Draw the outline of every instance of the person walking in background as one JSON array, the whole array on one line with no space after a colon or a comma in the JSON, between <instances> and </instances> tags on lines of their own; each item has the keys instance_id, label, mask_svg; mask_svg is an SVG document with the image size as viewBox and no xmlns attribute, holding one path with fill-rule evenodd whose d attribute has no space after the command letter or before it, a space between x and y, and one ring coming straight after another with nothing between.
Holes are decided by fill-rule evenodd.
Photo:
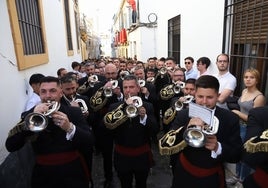
<instances>
[{"instance_id":1,"label":"person walking in background","mask_svg":"<svg viewBox=\"0 0 268 188\"><path fill-rule=\"evenodd\" d=\"M39 94L40 83L40 79L46 76L43 75L43 74L38 73L31 75L31 76L29 80L29 84L31 87L33 91L32 95L30 96L25 105L25 109L23 110L27 111L29 110L36 105L42 102L41 101Z\"/></svg>"},{"instance_id":2,"label":"person walking in background","mask_svg":"<svg viewBox=\"0 0 268 188\"><path fill-rule=\"evenodd\" d=\"M240 107L240 111L238 110L232 110L232 113L233 112L239 116L240 120L240 135L242 139L243 143L245 140L245 136L247 127L248 115L250 109L257 107L264 106L266 101L265 97L264 96L261 91L257 88L257 84L259 83L260 75L257 69L251 68L248 69L244 71L244 81L245 89L243 90L241 95L238 101L238 103ZM239 181L243 181L245 177L249 174L251 170L245 164L239 163L238 162L236 170L237 176L239 179Z\"/></svg>"},{"instance_id":3,"label":"person walking in background","mask_svg":"<svg viewBox=\"0 0 268 188\"><path fill-rule=\"evenodd\" d=\"M229 71L229 56L226 54L221 54L217 56L216 60L216 64L219 72L214 76L219 80L220 86L219 91L219 95L217 105L223 108L228 109L226 102L226 99L230 96L232 96L237 84L237 80L236 79Z\"/></svg>"},{"instance_id":4,"label":"person walking in background","mask_svg":"<svg viewBox=\"0 0 268 188\"><path fill-rule=\"evenodd\" d=\"M243 182L243 188L267 188L268 186L268 133L268 106L263 107L257 107L250 110L248 116L247 129L246 133L245 140L246 141L244 145L245 149L242 157L242 161L254 169L254 172L245 178Z\"/></svg>"}]
</instances>

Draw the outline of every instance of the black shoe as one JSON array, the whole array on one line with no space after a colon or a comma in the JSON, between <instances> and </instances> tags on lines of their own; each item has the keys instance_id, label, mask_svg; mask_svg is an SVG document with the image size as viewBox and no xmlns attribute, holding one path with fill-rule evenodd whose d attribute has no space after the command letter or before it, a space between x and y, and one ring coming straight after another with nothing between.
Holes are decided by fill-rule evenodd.
<instances>
[{"instance_id":1,"label":"black shoe","mask_svg":"<svg viewBox=\"0 0 268 188\"><path fill-rule=\"evenodd\" d=\"M113 188L113 181L111 180L105 180L104 184L104 188Z\"/></svg>"}]
</instances>

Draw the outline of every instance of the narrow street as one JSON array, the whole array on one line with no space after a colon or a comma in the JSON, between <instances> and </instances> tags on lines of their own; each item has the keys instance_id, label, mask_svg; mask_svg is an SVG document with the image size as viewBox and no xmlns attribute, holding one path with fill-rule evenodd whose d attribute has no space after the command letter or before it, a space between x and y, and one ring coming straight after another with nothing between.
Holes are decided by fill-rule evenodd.
<instances>
[{"instance_id":1,"label":"narrow street","mask_svg":"<svg viewBox=\"0 0 268 188\"><path fill-rule=\"evenodd\" d=\"M172 176L171 170L169 166L169 156L162 156L159 154L158 147L156 144L152 144L153 154L155 162L155 166L152 168L148 178L147 184L147 188L170 188L171 184ZM103 172L102 158L101 154L97 155L94 155L93 160L93 167L92 174L94 182L94 188L103 188L104 177ZM116 172L114 172L114 188L120 188L120 183L117 177Z\"/></svg>"}]
</instances>

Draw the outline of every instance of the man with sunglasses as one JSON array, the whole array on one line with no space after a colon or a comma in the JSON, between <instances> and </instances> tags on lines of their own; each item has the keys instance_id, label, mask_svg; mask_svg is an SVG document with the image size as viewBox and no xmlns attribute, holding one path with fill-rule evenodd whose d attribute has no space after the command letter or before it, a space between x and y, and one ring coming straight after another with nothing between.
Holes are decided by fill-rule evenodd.
<instances>
[{"instance_id":1,"label":"man with sunglasses","mask_svg":"<svg viewBox=\"0 0 268 188\"><path fill-rule=\"evenodd\" d=\"M197 79L198 74L197 70L195 70L193 66L194 62L194 59L191 57L189 56L185 58L184 61L186 70L185 72L186 80L188 80L190 78Z\"/></svg>"}]
</instances>

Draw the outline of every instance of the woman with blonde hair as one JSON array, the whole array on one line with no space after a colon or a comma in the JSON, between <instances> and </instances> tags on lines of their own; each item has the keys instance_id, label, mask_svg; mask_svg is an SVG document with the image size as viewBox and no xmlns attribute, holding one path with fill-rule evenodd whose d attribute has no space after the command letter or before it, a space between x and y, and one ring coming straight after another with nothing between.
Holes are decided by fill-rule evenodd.
<instances>
[{"instance_id":1,"label":"woman with blonde hair","mask_svg":"<svg viewBox=\"0 0 268 188\"><path fill-rule=\"evenodd\" d=\"M238 101L239 107L240 105L240 110L231 110L240 117L240 135L242 139L243 143L244 141L246 132L248 117L249 110L256 107L264 106L266 102L265 96L263 94L257 87L258 84L260 79L260 74L258 70L253 68L250 68L245 70L243 78L245 89L243 89L242 93ZM242 181L243 181L246 176L249 175L251 170L246 166L242 163L238 164L236 169L238 178Z\"/></svg>"}]
</instances>

